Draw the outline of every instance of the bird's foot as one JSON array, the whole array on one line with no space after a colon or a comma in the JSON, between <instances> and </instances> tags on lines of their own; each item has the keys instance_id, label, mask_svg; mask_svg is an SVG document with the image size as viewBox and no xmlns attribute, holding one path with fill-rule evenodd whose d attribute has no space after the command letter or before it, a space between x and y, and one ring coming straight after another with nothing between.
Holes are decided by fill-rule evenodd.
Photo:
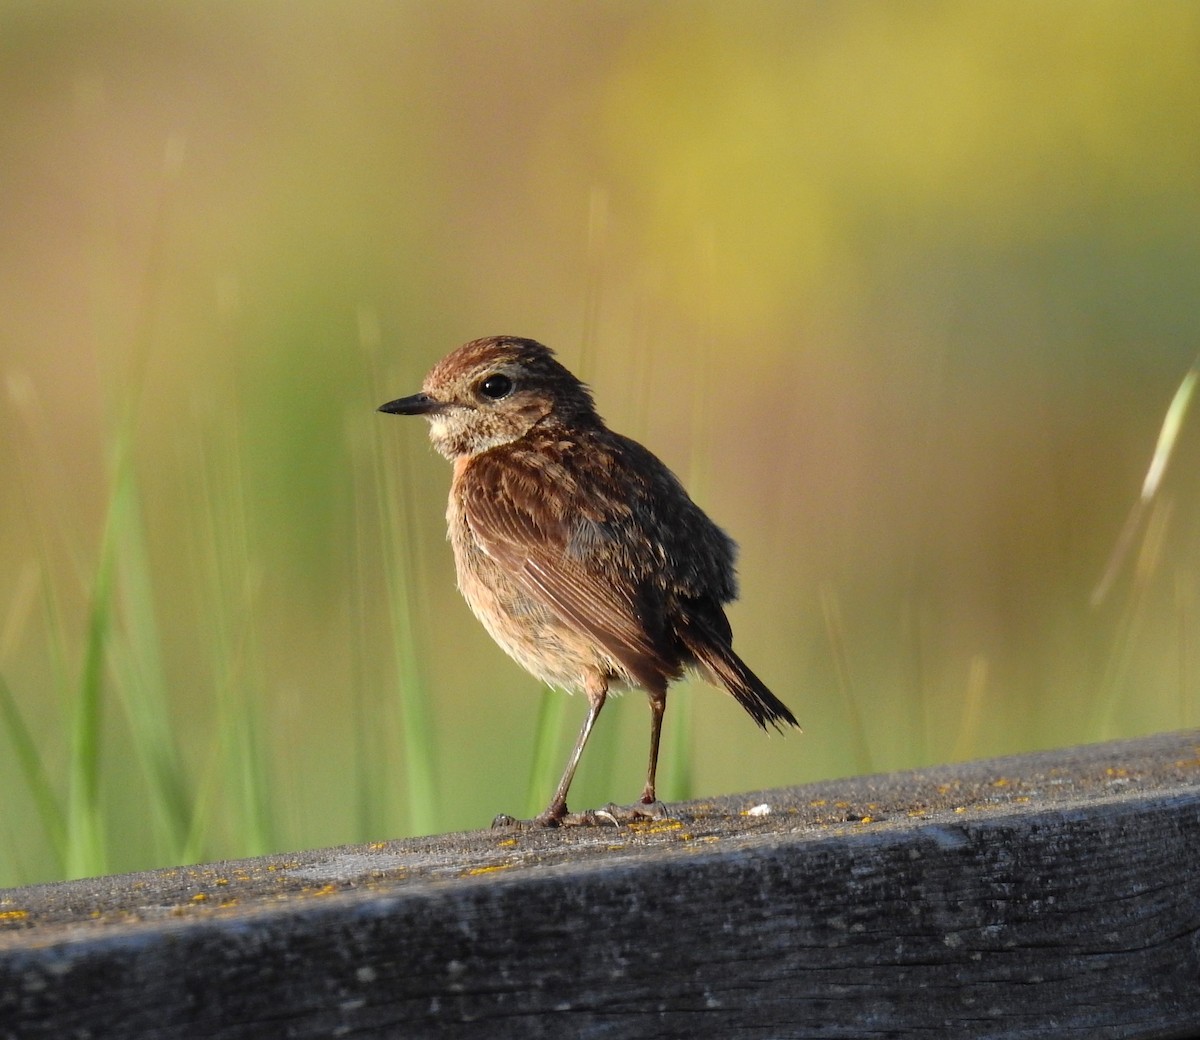
<instances>
[{"instance_id":1,"label":"bird's foot","mask_svg":"<svg viewBox=\"0 0 1200 1040\"><path fill-rule=\"evenodd\" d=\"M500 813L495 816L491 824L491 829L505 829L528 830L558 827L562 825L565 817L551 817L544 813L530 819L520 819L504 813Z\"/></svg>"},{"instance_id":2,"label":"bird's foot","mask_svg":"<svg viewBox=\"0 0 1200 1040\"><path fill-rule=\"evenodd\" d=\"M658 800L649 803L639 802L623 806L610 803L604 807L565 816L559 825L566 826L620 826L648 820L663 820L669 818L666 806Z\"/></svg>"},{"instance_id":3,"label":"bird's foot","mask_svg":"<svg viewBox=\"0 0 1200 1040\"><path fill-rule=\"evenodd\" d=\"M568 811L565 805L560 807L552 806L531 820L521 820L503 813L496 816L492 823L492 829L536 829L554 827L573 827L620 826L644 820L662 820L670 817L665 806L660 800L647 803L639 802L626 806L619 806L611 803L601 808L575 813Z\"/></svg>"},{"instance_id":4,"label":"bird's foot","mask_svg":"<svg viewBox=\"0 0 1200 1040\"><path fill-rule=\"evenodd\" d=\"M550 828L569 825L568 821L576 815L569 813L565 804L557 805L553 804L537 816L531 819L525 820L501 813L494 817L491 825L492 829L535 829Z\"/></svg>"},{"instance_id":5,"label":"bird's foot","mask_svg":"<svg viewBox=\"0 0 1200 1040\"><path fill-rule=\"evenodd\" d=\"M618 824L627 824L647 820L664 820L670 818L666 805L662 801L655 800L650 802L636 802L630 805L620 806L611 803L602 810L596 810L597 813L602 813L609 819Z\"/></svg>"}]
</instances>

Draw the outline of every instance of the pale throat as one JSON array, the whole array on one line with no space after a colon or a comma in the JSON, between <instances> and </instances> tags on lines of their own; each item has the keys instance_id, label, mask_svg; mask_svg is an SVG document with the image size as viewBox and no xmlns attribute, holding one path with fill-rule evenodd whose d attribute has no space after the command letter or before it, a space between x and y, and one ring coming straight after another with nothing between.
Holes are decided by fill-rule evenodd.
<instances>
[{"instance_id":1,"label":"pale throat","mask_svg":"<svg viewBox=\"0 0 1200 1040\"><path fill-rule=\"evenodd\" d=\"M454 409L428 416L430 438L435 450L449 460L478 455L491 449L520 439L537 420L529 421L529 416L509 417L508 422L498 416L484 416L469 410Z\"/></svg>"},{"instance_id":2,"label":"pale throat","mask_svg":"<svg viewBox=\"0 0 1200 1040\"><path fill-rule=\"evenodd\" d=\"M429 435L435 450L448 459L453 460L459 457L473 455L504 442L508 437L495 438L490 431L471 421L472 415L459 411L451 411L429 417L430 424Z\"/></svg>"}]
</instances>

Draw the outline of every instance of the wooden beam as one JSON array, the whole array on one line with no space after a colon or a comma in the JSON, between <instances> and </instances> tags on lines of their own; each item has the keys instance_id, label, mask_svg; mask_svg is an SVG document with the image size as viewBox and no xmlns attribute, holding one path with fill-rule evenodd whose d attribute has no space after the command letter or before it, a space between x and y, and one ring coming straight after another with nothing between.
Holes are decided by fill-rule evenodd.
<instances>
[{"instance_id":1,"label":"wooden beam","mask_svg":"<svg viewBox=\"0 0 1200 1040\"><path fill-rule=\"evenodd\" d=\"M627 827L541 832L483 831L0 891L0 1037L410 1037L841 1037L1135 1038L1200 1036L1200 730L1076 749L817 784L674 806L675 818Z\"/></svg>"}]
</instances>

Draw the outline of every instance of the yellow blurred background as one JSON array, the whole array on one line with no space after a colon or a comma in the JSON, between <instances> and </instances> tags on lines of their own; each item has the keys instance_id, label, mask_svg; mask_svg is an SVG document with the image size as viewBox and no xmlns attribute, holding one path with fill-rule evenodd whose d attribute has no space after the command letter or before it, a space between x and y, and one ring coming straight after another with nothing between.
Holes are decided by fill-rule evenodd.
<instances>
[{"instance_id":1,"label":"yellow blurred background","mask_svg":"<svg viewBox=\"0 0 1200 1040\"><path fill-rule=\"evenodd\" d=\"M1088 602L1139 490L1167 405L1200 348L1200 5L1171 2L654 2L248 2L0 3L0 673L10 697L0 735L0 884L474 826L548 797L584 707L566 702L549 771L528 791L541 690L492 644L458 598L442 520L449 468L428 448L424 423L375 414L378 403L416 391L427 368L461 341L498 332L540 338L590 384L609 424L652 447L741 545L742 600L731 612L739 651L803 721L805 734L765 739L730 699L698 683L680 689L667 712L665 757L690 747L690 775L664 793L706 795L1197 725L1198 434L1186 424L1161 493L1103 603ZM573 792L574 807L633 799L640 790L648 712L636 693L607 709ZM92 857L65 856L53 811L34 797L19 746L23 724L69 833L94 832ZM434 793L415 809L409 788L420 756ZM153 822L172 798L185 808L182 828Z\"/></svg>"}]
</instances>

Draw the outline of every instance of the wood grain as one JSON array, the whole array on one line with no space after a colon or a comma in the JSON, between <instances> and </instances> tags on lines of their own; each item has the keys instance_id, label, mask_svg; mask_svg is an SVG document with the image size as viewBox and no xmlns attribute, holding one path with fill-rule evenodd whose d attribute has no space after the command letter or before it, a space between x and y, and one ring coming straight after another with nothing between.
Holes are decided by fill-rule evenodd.
<instances>
[{"instance_id":1,"label":"wood grain","mask_svg":"<svg viewBox=\"0 0 1200 1040\"><path fill-rule=\"evenodd\" d=\"M1156 1038L1200 1036L1200 731L1111 744L779 790L673 807L676 819L628 827L547 832L477 832L0 891L0 1037L574 1037L1016 1037Z\"/></svg>"}]
</instances>

